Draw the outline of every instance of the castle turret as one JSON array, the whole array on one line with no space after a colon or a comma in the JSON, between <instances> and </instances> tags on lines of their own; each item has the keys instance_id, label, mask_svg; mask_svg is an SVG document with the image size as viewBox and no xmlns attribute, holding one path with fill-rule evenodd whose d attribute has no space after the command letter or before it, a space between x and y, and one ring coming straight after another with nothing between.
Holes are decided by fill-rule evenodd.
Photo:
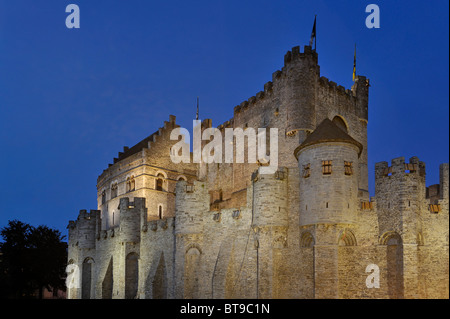
<instances>
[{"instance_id":1,"label":"castle turret","mask_svg":"<svg viewBox=\"0 0 450 319\"><path fill-rule=\"evenodd\" d=\"M99 224L100 214L100 210L91 210L89 214L86 210L80 210L80 212L76 222L71 221L69 224L69 244L75 241L78 245L78 249L93 249L95 248L97 229L97 225Z\"/></svg>"},{"instance_id":2,"label":"castle turret","mask_svg":"<svg viewBox=\"0 0 450 319\"><path fill-rule=\"evenodd\" d=\"M140 243L140 231L141 219L145 219L140 215L146 215L145 198L134 198L133 202L130 201L128 197L120 198L120 236L121 242L125 242Z\"/></svg>"},{"instance_id":3,"label":"castle turret","mask_svg":"<svg viewBox=\"0 0 450 319\"><path fill-rule=\"evenodd\" d=\"M355 221L358 204L358 169L358 158L362 150L362 145L339 128L329 119L325 119L317 128L295 151L301 175L300 182L300 226L318 223L351 223Z\"/></svg>"},{"instance_id":4,"label":"castle turret","mask_svg":"<svg viewBox=\"0 0 450 319\"><path fill-rule=\"evenodd\" d=\"M253 219L253 226L263 227L266 226L288 226L287 201L287 169L279 169L273 174L260 174L259 170L254 173L252 179L254 181L253 188L253 210L254 214Z\"/></svg>"},{"instance_id":5,"label":"castle turret","mask_svg":"<svg viewBox=\"0 0 450 319\"><path fill-rule=\"evenodd\" d=\"M358 170L353 169L358 166L358 160L363 146L351 137L330 120L326 118L317 128L295 151L300 171L300 210L299 222L303 238L308 238L307 243L302 241L302 247L314 247L312 260L309 264L309 272L315 274L309 285L314 286L314 298L338 298L339 294L338 283L338 244L355 245L354 236L352 230L356 221L358 200Z\"/></svg>"},{"instance_id":6,"label":"castle turret","mask_svg":"<svg viewBox=\"0 0 450 319\"><path fill-rule=\"evenodd\" d=\"M416 157L412 157L407 164L404 157L400 157L392 160L390 168L387 162L376 163L375 170L375 196L377 200L377 206L380 231L380 236L384 233L390 231L398 233L404 243L413 244L417 244L417 233L421 232L420 221L418 213L428 211L425 197L426 193L425 178L425 164Z\"/></svg>"},{"instance_id":7,"label":"castle turret","mask_svg":"<svg viewBox=\"0 0 450 319\"><path fill-rule=\"evenodd\" d=\"M177 181L176 190L175 207L176 221L175 234L188 234L201 233L203 229L203 213L209 211L209 195L206 182L195 181L193 184L189 184L185 181Z\"/></svg>"},{"instance_id":8,"label":"castle turret","mask_svg":"<svg viewBox=\"0 0 450 319\"><path fill-rule=\"evenodd\" d=\"M310 46L304 46L304 53L300 53L300 49L297 45L285 54L285 65L282 71L282 75L285 80L280 99L281 108L285 108L287 112L286 134L291 135L298 131L313 131L316 125L315 113L316 93L316 87L319 76L318 56L316 52L312 50Z\"/></svg>"},{"instance_id":9,"label":"castle turret","mask_svg":"<svg viewBox=\"0 0 450 319\"><path fill-rule=\"evenodd\" d=\"M208 190L207 182L194 181L194 184L189 184L185 181L178 181L176 186L175 209L175 240L176 244L175 263L175 281L174 294L175 298L192 298L188 292L189 288L184 285L187 276L191 282L196 282L200 279L194 275L199 273L191 269L192 265L192 255L189 255L189 246L195 244L199 253L202 249L203 243L203 232L204 226L203 215L209 211L209 206L210 196ZM200 259L202 255L194 257Z\"/></svg>"},{"instance_id":10,"label":"castle turret","mask_svg":"<svg viewBox=\"0 0 450 319\"><path fill-rule=\"evenodd\" d=\"M257 262L259 264L272 265L264 269L257 269L257 285L258 289L257 294L257 298L274 298L276 291L274 282L276 281L274 268L277 266L277 258L281 253L280 249L287 247L288 225L288 170L285 168L279 168L274 174L262 174L261 166L252 176L253 185L252 189L253 205L252 226L254 234Z\"/></svg>"},{"instance_id":11,"label":"castle turret","mask_svg":"<svg viewBox=\"0 0 450 319\"><path fill-rule=\"evenodd\" d=\"M416 157L412 157L408 164L403 156L392 160L391 166L386 162L377 163L375 167L375 193L377 208L380 244L386 246L387 264L388 282L390 298L417 298L419 293L418 287L419 283L418 273L419 269L419 262L418 246L423 244L423 224L422 220L426 220L430 213L427 208L425 178L425 164Z\"/></svg>"}]
</instances>

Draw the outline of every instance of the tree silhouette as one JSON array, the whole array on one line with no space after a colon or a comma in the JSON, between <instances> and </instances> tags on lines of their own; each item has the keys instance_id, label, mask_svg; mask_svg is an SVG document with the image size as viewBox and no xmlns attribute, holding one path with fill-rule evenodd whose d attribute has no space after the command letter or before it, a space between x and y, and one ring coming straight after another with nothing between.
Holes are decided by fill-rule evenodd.
<instances>
[{"instance_id":1,"label":"tree silhouette","mask_svg":"<svg viewBox=\"0 0 450 319\"><path fill-rule=\"evenodd\" d=\"M1 229L0 234L4 241L0 243L0 297L5 298L32 298L37 290L39 293L39 298L42 298L42 289L65 289L64 279L65 275L65 266L67 258L67 252L66 245L63 241L65 237L61 235L60 231L52 229L43 225L36 227L31 226L18 220L9 221L8 226Z\"/></svg>"}]
</instances>

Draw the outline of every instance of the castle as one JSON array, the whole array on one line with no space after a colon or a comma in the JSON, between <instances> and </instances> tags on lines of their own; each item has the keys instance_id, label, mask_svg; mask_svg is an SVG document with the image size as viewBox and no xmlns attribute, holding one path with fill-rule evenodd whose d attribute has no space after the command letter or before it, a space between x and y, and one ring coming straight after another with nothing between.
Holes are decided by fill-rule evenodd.
<instances>
[{"instance_id":1,"label":"castle","mask_svg":"<svg viewBox=\"0 0 450 319\"><path fill-rule=\"evenodd\" d=\"M440 184L425 187L425 164L416 157L377 163L375 167L375 195L370 198L368 190L368 155L367 135L369 79L358 75L349 90L321 76L317 52L307 45L303 52L296 46L286 53L282 69L272 73L272 81L266 83L263 90L235 107L233 118L217 127L222 133L227 128L278 128L278 168L274 174L261 174L264 163L172 163L170 156L171 147L177 142L169 138L171 131L178 126L174 115L157 131L132 147L125 147L97 179L98 210L81 210L76 221L69 221L68 263L77 270L68 289L68 298L303 298L449 298L449 163L440 165ZM213 126L208 118L201 123L202 130Z\"/></svg>"}]
</instances>

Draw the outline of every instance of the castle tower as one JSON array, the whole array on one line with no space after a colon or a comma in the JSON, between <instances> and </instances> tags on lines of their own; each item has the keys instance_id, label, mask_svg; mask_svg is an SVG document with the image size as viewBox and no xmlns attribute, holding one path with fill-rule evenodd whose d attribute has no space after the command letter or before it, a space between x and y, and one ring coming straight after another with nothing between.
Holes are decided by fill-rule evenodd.
<instances>
[{"instance_id":1,"label":"castle tower","mask_svg":"<svg viewBox=\"0 0 450 319\"><path fill-rule=\"evenodd\" d=\"M354 223L358 206L358 169L359 156L362 150L362 145L336 126L331 120L325 119L317 128L296 150L299 168L302 175L300 181L300 225L302 226L320 223Z\"/></svg>"},{"instance_id":2,"label":"castle tower","mask_svg":"<svg viewBox=\"0 0 450 319\"><path fill-rule=\"evenodd\" d=\"M253 207L252 226L254 233L257 263L257 265L267 265L264 267L257 267L257 273L256 277L257 285L257 298L274 298L277 294L277 276L282 276L276 272L285 261L281 253L278 248L284 248L287 246L288 226L289 222L288 215L288 170L285 168L279 168L274 174L262 174L260 169L254 173L252 177L253 183Z\"/></svg>"},{"instance_id":3,"label":"castle tower","mask_svg":"<svg viewBox=\"0 0 450 319\"><path fill-rule=\"evenodd\" d=\"M380 244L386 247L387 276L388 292L390 298L417 298L419 279L418 275L419 267L419 261L418 246L422 244L423 232L423 221L430 214L425 196L426 192L425 179L425 164L416 157L412 157L407 164L403 156L392 160L391 166L386 162L375 163L375 195L377 202L377 209L379 228Z\"/></svg>"},{"instance_id":4,"label":"castle tower","mask_svg":"<svg viewBox=\"0 0 450 319\"><path fill-rule=\"evenodd\" d=\"M175 281L174 294L175 298L193 298L198 297L198 291L193 287L186 285L186 282L196 282L200 279L198 277L203 241L203 215L209 211L209 205L210 197L206 182L194 181L194 184L189 184L185 181L178 181L176 186L175 209L175 243L176 247L175 260Z\"/></svg>"},{"instance_id":5,"label":"castle tower","mask_svg":"<svg viewBox=\"0 0 450 319\"><path fill-rule=\"evenodd\" d=\"M90 299L94 294L95 273L96 271L94 263L96 256L96 237L100 230L100 210L91 210L89 214L86 210L80 210L79 215L76 221L70 221L68 226L69 232L68 254L69 264L73 264L70 269L72 272L74 282L70 283L68 289L68 298L73 299L77 298Z\"/></svg>"},{"instance_id":6,"label":"castle tower","mask_svg":"<svg viewBox=\"0 0 450 319\"><path fill-rule=\"evenodd\" d=\"M133 200L132 203L128 197L120 198L120 203L119 207L120 211L120 241L124 243L139 243L141 231L140 230L141 222L146 222L147 218L145 217L147 212L145 202L145 198L134 198L134 202Z\"/></svg>"},{"instance_id":7,"label":"castle tower","mask_svg":"<svg viewBox=\"0 0 450 319\"><path fill-rule=\"evenodd\" d=\"M308 136L295 152L300 170L300 213L299 220L301 232L301 238L307 238L307 244L301 247L313 247L312 259L309 263L314 275L313 283L307 283L314 286L315 298L338 298L338 244L353 245L352 228L356 220L358 207L358 172L357 168L362 145L339 128L329 119L325 119L312 134Z\"/></svg>"},{"instance_id":8,"label":"castle tower","mask_svg":"<svg viewBox=\"0 0 450 319\"><path fill-rule=\"evenodd\" d=\"M284 59L285 65L283 68L283 76L287 79L281 93L280 100L281 108L285 108L287 111L286 135L290 135L294 134L298 131L305 131L309 132L313 131L316 125L316 120L315 116L316 112L316 88L319 75L318 56L316 52L312 50L310 46L304 46L304 53L300 53L300 49L298 46L287 52Z\"/></svg>"}]
</instances>

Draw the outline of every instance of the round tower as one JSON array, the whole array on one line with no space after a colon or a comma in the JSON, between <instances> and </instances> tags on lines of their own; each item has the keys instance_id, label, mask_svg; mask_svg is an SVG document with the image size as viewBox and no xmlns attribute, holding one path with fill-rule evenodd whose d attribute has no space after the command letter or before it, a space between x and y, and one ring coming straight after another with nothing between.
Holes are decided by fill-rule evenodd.
<instances>
[{"instance_id":1,"label":"round tower","mask_svg":"<svg viewBox=\"0 0 450 319\"><path fill-rule=\"evenodd\" d=\"M283 91L281 95L281 107L287 109L286 132L289 135L295 134L298 131L305 131L309 132L313 131L316 125L315 113L316 93L316 87L319 76L319 70L317 54L310 46L305 46L303 54L300 51L300 47L295 47L285 55L285 64L283 71L285 82L283 86Z\"/></svg>"},{"instance_id":2,"label":"round tower","mask_svg":"<svg viewBox=\"0 0 450 319\"><path fill-rule=\"evenodd\" d=\"M329 119L325 119L317 128L295 151L300 171L300 226L322 223L336 224L341 223L351 223L355 221L358 208L358 161L363 146L338 127Z\"/></svg>"}]
</instances>

